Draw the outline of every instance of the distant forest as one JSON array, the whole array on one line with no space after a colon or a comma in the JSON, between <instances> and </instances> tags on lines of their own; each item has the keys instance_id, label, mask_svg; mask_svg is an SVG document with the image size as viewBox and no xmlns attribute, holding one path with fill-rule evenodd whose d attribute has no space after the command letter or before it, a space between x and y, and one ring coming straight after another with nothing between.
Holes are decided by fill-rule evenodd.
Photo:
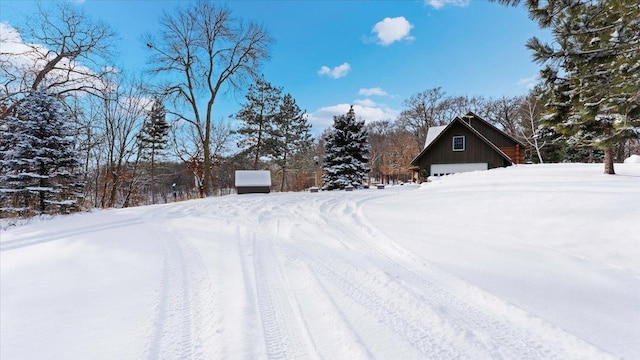
<instances>
[{"instance_id":1,"label":"distant forest","mask_svg":"<svg viewBox=\"0 0 640 360\"><path fill-rule=\"evenodd\" d=\"M273 40L267 30L257 23L243 23L225 7L202 1L160 18L161 32L144 37L152 78L164 79L161 83L129 78L114 67L115 32L106 24L93 20L67 2L43 4L35 18L13 32L2 33L4 43L20 35L29 45L0 52L0 217L29 216L46 213L64 213L95 208L122 208L233 193L235 169L267 169L272 171L274 191L301 191L321 184L327 134L331 128L315 138L311 134L306 113L296 105L295 95L261 77L259 67L268 58ZM453 118L471 111L527 145L526 160L532 163L553 162L604 162L605 173L614 174L613 164L640 152L640 8L631 2L601 1L554 1L542 6L555 7L542 13L531 7L532 18L564 42L550 45L533 38L528 43L536 61L542 64L541 81L525 95L495 98L458 96L436 86L406 98L398 118L373 122L354 114L365 122L369 182L375 183L413 182L410 162L424 145L428 127L448 124ZM218 93L229 89L246 93L241 110L230 120L219 120L213 109ZM518 6L520 1L499 1Z\"/></svg>"}]
</instances>

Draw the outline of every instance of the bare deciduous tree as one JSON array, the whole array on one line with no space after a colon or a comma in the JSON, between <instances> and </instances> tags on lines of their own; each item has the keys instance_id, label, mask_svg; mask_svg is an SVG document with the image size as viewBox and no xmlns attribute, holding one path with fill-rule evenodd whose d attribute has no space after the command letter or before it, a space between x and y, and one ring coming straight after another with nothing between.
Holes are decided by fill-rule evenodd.
<instances>
[{"instance_id":1,"label":"bare deciduous tree","mask_svg":"<svg viewBox=\"0 0 640 360\"><path fill-rule=\"evenodd\" d=\"M140 85L128 86L119 85L114 79L109 90L105 90L100 96L95 98L95 121L100 121L100 136L103 141L101 148L104 165L101 169L100 190L101 195L100 206L104 207L129 206L131 194L137 181L137 167L141 154L137 138L143 124L146 113L152 101L145 97Z\"/></svg>"},{"instance_id":2,"label":"bare deciduous tree","mask_svg":"<svg viewBox=\"0 0 640 360\"><path fill-rule=\"evenodd\" d=\"M381 120L368 123L366 125L368 135L369 153L369 166L371 170L369 177L373 177L377 181L384 181L384 175L382 168L385 155L388 151L391 134L394 128L395 124L388 120Z\"/></svg>"},{"instance_id":3,"label":"bare deciduous tree","mask_svg":"<svg viewBox=\"0 0 640 360\"><path fill-rule=\"evenodd\" d=\"M408 175L410 174L411 162L420 149L417 144L411 141L411 134L404 129L395 127L389 136L389 145L383 162L382 171L386 176L389 183L400 181L414 180Z\"/></svg>"},{"instance_id":4,"label":"bare deciduous tree","mask_svg":"<svg viewBox=\"0 0 640 360\"><path fill-rule=\"evenodd\" d=\"M508 134L515 137L520 137L520 133L522 132L521 115L520 109L524 101L522 97L516 96L513 97L503 96L497 99L488 101L486 119L496 125Z\"/></svg>"},{"instance_id":5,"label":"bare deciduous tree","mask_svg":"<svg viewBox=\"0 0 640 360\"><path fill-rule=\"evenodd\" d=\"M424 145L428 128L434 126L442 125L452 119L443 119L441 111L446 99L444 91L439 87L421 92L413 95L408 99L403 102L405 108L399 116L398 121L402 126L414 135L414 138L420 148Z\"/></svg>"},{"instance_id":6,"label":"bare deciduous tree","mask_svg":"<svg viewBox=\"0 0 640 360\"><path fill-rule=\"evenodd\" d=\"M264 28L254 22L248 24L233 18L230 10L223 6L218 6L206 1L198 1L193 6L170 13L164 13L160 20L161 29L157 36L151 35L146 36L146 44L152 54L152 73L169 75L167 83L163 87L162 91L173 99L175 107L167 112L192 125L199 139L193 146L202 146L203 177L202 196L211 195L211 134L214 103L224 84L235 90L249 78L256 78L262 61L269 57L269 49L272 39Z\"/></svg>"},{"instance_id":7,"label":"bare deciduous tree","mask_svg":"<svg viewBox=\"0 0 640 360\"><path fill-rule=\"evenodd\" d=\"M541 115L541 105L535 93L531 92L524 100L521 105L520 112L522 113L523 121L523 126L520 135L529 145L533 147L537 155L539 163L544 163L543 157L541 151L548 143L540 138L542 138L541 133L542 130L539 122Z\"/></svg>"},{"instance_id":8,"label":"bare deciduous tree","mask_svg":"<svg viewBox=\"0 0 640 360\"><path fill-rule=\"evenodd\" d=\"M12 110L25 92L32 89L42 89L57 95L82 92L97 93L105 86L102 80L104 74L110 72L112 68L105 65L110 53L111 41L114 35L110 27L103 23L93 20L68 2L59 2L51 6L38 5L38 10L31 19L27 19L25 25L16 29L10 28L2 36L3 47L0 51L0 103L8 104L4 114ZM26 36L28 42L23 42L22 36Z\"/></svg>"},{"instance_id":9,"label":"bare deciduous tree","mask_svg":"<svg viewBox=\"0 0 640 360\"><path fill-rule=\"evenodd\" d=\"M178 120L172 125L171 137L175 154L179 158L187 165L187 169L195 180L195 186L200 193L204 183L205 174L202 151L203 147L201 142L202 138L195 127L184 121ZM225 157L229 151L229 147L234 141L235 135L229 122L222 121L212 124L210 132L210 147L213 160L212 168L216 168L216 161ZM209 175L212 181L219 175L212 173ZM192 144L199 144L196 147Z\"/></svg>"},{"instance_id":10,"label":"bare deciduous tree","mask_svg":"<svg viewBox=\"0 0 640 360\"><path fill-rule=\"evenodd\" d=\"M413 95L408 99L403 102L405 108L397 119L397 123L406 130L413 134L415 140L419 148L423 147L425 142L428 127L446 125L457 116L461 116L469 111L472 111L482 117L485 117L487 113L487 100L482 97L448 96L439 86Z\"/></svg>"}]
</instances>

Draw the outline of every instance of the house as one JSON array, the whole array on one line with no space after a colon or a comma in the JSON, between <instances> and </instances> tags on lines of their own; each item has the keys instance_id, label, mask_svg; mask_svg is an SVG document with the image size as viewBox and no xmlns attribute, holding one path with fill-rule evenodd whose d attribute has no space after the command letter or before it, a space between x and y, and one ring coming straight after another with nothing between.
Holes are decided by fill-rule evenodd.
<instances>
[{"instance_id":1,"label":"house","mask_svg":"<svg viewBox=\"0 0 640 360\"><path fill-rule=\"evenodd\" d=\"M429 127L424 149L410 162L418 172L420 177L423 180L429 176L440 176L455 173L479 170L484 170L524 163L524 155L525 145L473 113L469 112L461 118L457 117L446 126Z\"/></svg>"},{"instance_id":2,"label":"house","mask_svg":"<svg viewBox=\"0 0 640 360\"><path fill-rule=\"evenodd\" d=\"M269 193L271 185L271 175L269 170L235 170L235 185L237 194L258 193Z\"/></svg>"}]
</instances>

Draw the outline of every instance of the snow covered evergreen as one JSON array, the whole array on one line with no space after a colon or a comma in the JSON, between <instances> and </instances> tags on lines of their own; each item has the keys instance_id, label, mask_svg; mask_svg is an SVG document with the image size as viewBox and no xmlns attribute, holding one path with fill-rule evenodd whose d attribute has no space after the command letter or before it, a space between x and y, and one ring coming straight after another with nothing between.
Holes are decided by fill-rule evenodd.
<instances>
[{"instance_id":1,"label":"snow covered evergreen","mask_svg":"<svg viewBox=\"0 0 640 360\"><path fill-rule=\"evenodd\" d=\"M325 152L323 164L324 173L322 177L326 188L330 190L337 189L341 189L347 186L352 186L355 188L362 188L364 179L365 180L370 169L367 164L369 159L368 155L367 132L364 126L364 120L357 120L352 106L346 115L334 116L334 120L333 129L325 136Z\"/></svg>"},{"instance_id":2,"label":"snow covered evergreen","mask_svg":"<svg viewBox=\"0 0 640 360\"><path fill-rule=\"evenodd\" d=\"M270 144L271 156L280 168L282 177L280 191L284 191L286 180L286 173L288 168L292 162L292 158L302 150L309 147L312 143L312 137L310 132L311 126L308 122L306 112L300 109L292 95L288 93L280 101L278 112L274 119L270 136Z\"/></svg>"},{"instance_id":3,"label":"snow covered evergreen","mask_svg":"<svg viewBox=\"0 0 640 360\"><path fill-rule=\"evenodd\" d=\"M138 139L145 158L150 159L151 163L151 180L152 202L156 204L156 191L155 187L156 183L156 161L159 156L162 155L162 151L166 146L168 142L168 133L170 127L166 120L166 110L164 105L160 100L155 99L151 109L148 114L140 133Z\"/></svg>"},{"instance_id":4,"label":"snow covered evergreen","mask_svg":"<svg viewBox=\"0 0 640 360\"><path fill-rule=\"evenodd\" d=\"M241 138L238 144L239 147L245 148L247 152L251 154L253 158L253 169L255 170L259 168L260 157L267 156L273 152L269 139L270 135L273 131L273 126L274 119L278 112L281 97L282 89L274 86L260 77L256 82L250 86L246 96L247 101L240 110L234 117L241 123L240 127L237 131Z\"/></svg>"},{"instance_id":5,"label":"snow covered evergreen","mask_svg":"<svg viewBox=\"0 0 640 360\"><path fill-rule=\"evenodd\" d=\"M3 216L13 214L24 215L67 212L77 209L77 200L81 193L82 186L77 170L79 163L75 149L70 119L59 100L43 91L36 90L32 92L18 104L13 114L3 119L0 134L2 145L0 149L0 194L1 212Z\"/></svg>"},{"instance_id":6,"label":"snow covered evergreen","mask_svg":"<svg viewBox=\"0 0 640 360\"><path fill-rule=\"evenodd\" d=\"M569 144L576 148L587 146L604 151L605 173L614 175L613 160L613 146L625 139L640 137L640 7L637 2L612 0L592 1L561 0L540 4L534 2L529 5L530 14L542 27L550 28L556 40L556 45L543 44L535 37L526 45L534 51L534 60L547 64L541 73L546 85L546 104L548 111L542 122L564 136Z\"/></svg>"}]
</instances>

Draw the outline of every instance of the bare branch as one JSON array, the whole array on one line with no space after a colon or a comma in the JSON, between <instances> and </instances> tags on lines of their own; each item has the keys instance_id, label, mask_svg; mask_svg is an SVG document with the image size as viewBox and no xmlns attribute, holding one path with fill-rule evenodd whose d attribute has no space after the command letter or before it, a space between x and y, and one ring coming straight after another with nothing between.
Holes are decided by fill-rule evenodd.
<instances>
[{"instance_id":1,"label":"bare branch","mask_svg":"<svg viewBox=\"0 0 640 360\"><path fill-rule=\"evenodd\" d=\"M169 110L190 125L198 136L198 146L202 146L204 173L204 193L211 194L211 173L210 164L213 106L221 88L225 85L235 89L240 88L246 79L255 77L260 64L269 57L269 47L272 41L267 31L261 27L252 23L246 28L241 21L232 17L229 9L206 1L200 1L188 8L178 9L171 13L164 13L160 20L161 30L157 37L150 35L146 35L145 42L151 53L151 73L170 76L171 85L166 88L167 94L173 97L175 103L184 103L188 109L189 115L184 114L184 109Z\"/></svg>"},{"instance_id":2,"label":"bare branch","mask_svg":"<svg viewBox=\"0 0 640 360\"><path fill-rule=\"evenodd\" d=\"M93 20L67 2L59 2L54 5L45 7L38 5L38 12L21 27L17 29L10 28L10 34L0 56L0 80L1 86L0 101L14 106L24 93L30 90L42 88L53 94L76 92L94 92L104 86L101 78L108 67L104 66L111 53L111 41L115 35L106 24ZM21 35L29 41L23 42Z\"/></svg>"}]
</instances>

